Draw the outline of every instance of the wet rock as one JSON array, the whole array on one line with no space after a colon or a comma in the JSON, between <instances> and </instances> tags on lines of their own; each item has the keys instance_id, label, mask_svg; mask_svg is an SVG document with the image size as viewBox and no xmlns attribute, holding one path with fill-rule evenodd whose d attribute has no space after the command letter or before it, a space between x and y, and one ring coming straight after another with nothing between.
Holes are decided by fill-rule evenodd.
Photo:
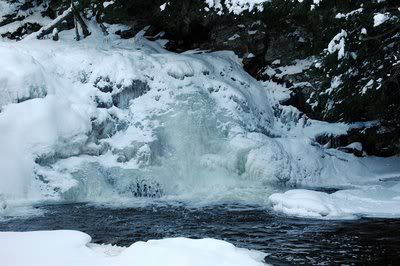
<instances>
[{"instance_id":1,"label":"wet rock","mask_svg":"<svg viewBox=\"0 0 400 266\"><path fill-rule=\"evenodd\" d=\"M400 140L394 136L399 133L394 130L389 129L385 130L385 126L377 125L376 126L368 127L353 128L345 135L322 135L317 137L316 141L320 144L328 148L336 148L346 152L352 153L358 156L371 155L386 157L395 155L400 153ZM350 146L353 143L360 143L362 147L361 151Z\"/></svg>"},{"instance_id":2,"label":"wet rock","mask_svg":"<svg viewBox=\"0 0 400 266\"><path fill-rule=\"evenodd\" d=\"M159 198L163 195L163 191L162 186L158 183L152 180L148 180L144 179L141 180L138 178L135 183L131 184L127 189L126 193L132 194L134 197L155 198Z\"/></svg>"},{"instance_id":3,"label":"wet rock","mask_svg":"<svg viewBox=\"0 0 400 266\"><path fill-rule=\"evenodd\" d=\"M38 98L43 98L47 96L47 90L45 87L39 86L33 86L29 88L29 90L28 95L21 97L17 98L15 102L20 103L31 99Z\"/></svg>"},{"instance_id":4,"label":"wet rock","mask_svg":"<svg viewBox=\"0 0 400 266\"><path fill-rule=\"evenodd\" d=\"M4 196L3 194L0 194L0 212L6 210L8 206Z\"/></svg>"},{"instance_id":5,"label":"wet rock","mask_svg":"<svg viewBox=\"0 0 400 266\"><path fill-rule=\"evenodd\" d=\"M105 153L110 149L110 145L108 143L102 142L98 144L98 145L94 143L90 143L82 148L82 154L84 154L92 156L97 156L101 155Z\"/></svg>"},{"instance_id":6,"label":"wet rock","mask_svg":"<svg viewBox=\"0 0 400 266\"><path fill-rule=\"evenodd\" d=\"M133 29L135 28L130 28L126 30L119 30L114 33L118 35L123 39L127 39L132 38L140 31Z\"/></svg>"},{"instance_id":7,"label":"wet rock","mask_svg":"<svg viewBox=\"0 0 400 266\"><path fill-rule=\"evenodd\" d=\"M114 83L110 81L109 77L98 77L94 83L94 87L98 88L101 92L108 93L113 91L114 89L115 84Z\"/></svg>"},{"instance_id":8,"label":"wet rock","mask_svg":"<svg viewBox=\"0 0 400 266\"><path fill-rule=\"evenodd\" d=\"M124 130L127 126L127 125L124 121L120 121L117 117L110 116L105 119L101 120L96 119L92 121L92 129L89 140L90 139L96 141L102 139L108 138L114 135L117 131L122 130Z\"/></svg>"},{"instance_id":9,"label":"wet rock","mask_svg":"<svg viewBox=\"0 0 400 266\"><path fill-rule=\"evenodd\" d=\"M311 34L304 29L300 27L292 27L289 31L279 32L269 32L268 35L267 47L265 55L265 60L271 63L276 60L280 60L281 65L286 65L290 64L293 60L305 57L309 55L309 51L304 47L311 46L312 40Z\"/></svg>"},{"instance_id":10,"label":"wet rock","mask_svg":"<svg viewBox=\"0 0 400 266\"><path fill-rule=\"evenodd\" d=\"M157 139L149 143L137 142L132 142L130 146L119 149L113 149L112 153L118 155L117 161L122 163L134 160L139 167L147 166L157 164L158 162L157 158L160 156L161 152L160 143Z\"/></svg>"},{"instance_id":11,"label":"wet rock","mask_svg":"<svg viewBox=\"0 0 400 266\"><path fill-rule=\"evenodd\" d=\"M113 104L112 101L107 99L108 100L103 99L98 96L95 96L95 99L94 99L96 103L98 108L104 108L108 109L112 107Z\"/></svg>"},{"instance_id":12,"label":"wet rock","mask_svg":"<svg viewBox=\"0 0 400 266\"><path fill-rule=\"evenodd\" d=\"M133 80L130 86L125 87L121 89L120 90L120 91L112 95L112 101L115 106L119 108L124 109L128 108L130 100L137 98L144 94L150 90L150 88L147 83L144 82L139 80Z\"/></svg>"},{"instance_id":13,"label":"wet rock","mask_svg":"<svg viewBox=\"0 0 400 266\"><path fill-rule=\"evenodd\" d=\"M338 149L342 151L347 153L351 153L359 157L363 156L363 148L361 143L359 142L354 142L344 147L339 147Z\"/></svg>"}]
</instances>

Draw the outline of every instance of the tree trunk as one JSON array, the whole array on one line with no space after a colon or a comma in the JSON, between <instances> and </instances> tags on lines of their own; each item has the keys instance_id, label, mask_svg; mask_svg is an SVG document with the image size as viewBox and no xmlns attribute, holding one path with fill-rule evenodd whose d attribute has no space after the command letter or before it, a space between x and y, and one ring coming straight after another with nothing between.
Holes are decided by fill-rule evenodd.
<instances>
[{"instance_id":1,"label":"tree trunk","mask_svg":"<svg viewBox=\"0 0 400 266\"><path fill-rule=\"evenodd\" d=\"M74 14L74 20L75 34L75 38L77 42L78 40L79 42L80 38L78 27L78 24L76 16Z\"/></svg>"},{"instance_id":2,"label":"tree trunk","mask_svg":"<svg viewBox=\"0 0 400 266\"><path fill-rule=\"evenodd\" d=\"M37 37L35 38L40 39L42 38L46 35L52 33L54 29L58 27L63 21L73 14L73 10L72 6L66 10L59 16L55 19L49 24L43 27L38 31L27 36L26 39Z\"/></svg>"},{"instance_id":3,"label":"tree trunk","mask_svg":"<svg viewBox=\"0 0 400 266\"><path fill-rule=\"evenodd\" d=\"M84 38L90 35L90 33L86 24L82 18L79 11L74 4L74 0L71 0L71 5L73 12L75 24L76 32L78 28L78 23L81 29L83 34L83 38Z\"/></svg>"},{"instance_id":4,"label":"tree trunk","mask_svg":"<svg viewBox=\"0 0 400 266\"><path fill-rule=\"evenodd\" d=\"M87 26L81 16L79 12L74 8L73 9L75 19L79 24L82 30L83 36L84 38L90 35L91 33L89 31Z\"/></svg>"},{"instance_id":5,"label":"tree trunk","mask_svg":"<svg viewBox=\"0 0 400 266\"><path fill-rule=\"evenodd\" d=\"M79 32L78 25L79 25L82 31L83 35L84 38L90 35L91 34L86 24L80 14L75 8L73 3L71 0L71 6L49 24L43 27L38 31L26 37L26 39L35 38L40 39L49 34L53 32L53 30L57 28L60 24L70 16L74 16L75 34L75 38L78 42L81 38Z\"/></svg>"}]
</instances>

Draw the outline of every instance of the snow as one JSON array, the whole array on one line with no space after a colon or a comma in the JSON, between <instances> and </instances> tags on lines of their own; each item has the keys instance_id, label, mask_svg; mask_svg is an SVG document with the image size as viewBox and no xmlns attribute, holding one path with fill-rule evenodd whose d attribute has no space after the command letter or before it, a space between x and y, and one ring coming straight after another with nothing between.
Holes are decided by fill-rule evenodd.
<instances>
[{"instance_id":1,"label":"snow","mask_svg":"<svg viewBox=\"0 0 400 266\"><path fill-rule=\"evenodd\" d=\"M2 184L0 191L7 197L15 197L20 198L26 196L30 193L27 186L30 186L32 173L34 172L34 160L41 156L52 156L56 154L64 155L77 154L81 145L85 143L87 139L86 133L90 130L90 124L81 115L79 109L70 102L54 96L50 95L43 99L34 99L17 104L11 104L6 106L0 116L0 127L2 131L0 138L0 143L2 150L0 153L2 180Z\"/></svg>"},{"instance_id":2,"label":"snow","mask_svg":"<svg viewBox=\"0 0 400 266\"><path fill-rule=\"evenodd\" d=\"M224 7L228 10L228 12L238 15L245 11L262 11L263 9L263 4L268 3L266 2L271 2L271 0L204 0L207 5L211 8L213 8L219 12L220 13L224 12L223 11ZM319 4L321 0L313 0L314 5L319 5ZM296 0L301 3L304 1L302 0Z\"/></svg>"},{"instance_id":3,"label":"snow","mask_svg":"<svg viewBox=\"0 0 400 266\"><path fill-rule=\"evenodd\" d=\"M384 23L388 20L390 19L390 15L387 13L378 13L374 15L374 27L380 26L380 25Z\"/></svg>"},{"instance_id":4,"label":"snow","mask_svg":"<svg viewBox=\"0 0 400 266\"><path fill-rule=\"evenodd\" d=\"M346 14L339 13L334 17L338 19L344 18L347 19L352 16L358 14L362 13L364 9L363 8L360 8L356 9Z\"/></svg>"},{"instance_id":5,"label":"snow","mask_svg":"<svg viewBox=\"0 0 400 266\"><path fill-rule=\"evenodd\" d=\"M369 80L367 84L362 88L361 94L365 94L368 90L369 89L373 86L374 82L374 80L370 79L372 80Z\"/></svg>"},{"instance_id":6,"label":"snow","mask_svg":"<svg viewBox=\"0 0 400 266\"><path fill-rule=\"evenodd\" d=\"M160 8L161 11L164 11L166 7L167 3L165 3L161 5Z\"/></svg>"},{"instance_id":7,"label":"snow","mask_svg":"<svg viewBox=\"0 0 400 266\"><path fill-rule=\"evenodd\" d=\"M274 210L289 215L302 217L326 219L346 219L360 217L380 217L391 218L400 216L400 184L392 186L373 186L356 189L344 189L331 194L316 191L300 189L289 190L284 193L278 193L274 194L269 197Z\"/></svg>"},{"instance_id":8,"label":"snow","mask_svg":"<svg viewBox=\"0 0 400 266\"><path fill-rule=\"evenodd\" d=\"M295 75L301 73L310 68L315 60L314 56L309 58L301 59L294 60L291 64L283 66L278 66L281 64L281 60L277 59L270 64L274 67L269 67L265 70L263 74L265 74L271 77L274 76L278 78L282 78L287 75Z\"/></svg>"},{"instance_id":9,"label":"snow","mask_svg":"<svg viewBox=\"0 0 400 266\"><path fill-rule=\"evenodd\" d=\"M263 6L261 5L265 3L271 1L269 0L219 0L205 0L209 7L217 10L222 11L223 7L226 7L229 12L236 14L240 14L244 11L251 11L256 10L261 11L263 10Z\"/></svg>"},{"instance_id":10,"label":"snow","mask_svg":"<svg viewBox=\"0 0 400 266\"><path fill-rule=\"evenodd\" d=\"M354 142L344 147L346 148L355 149L353 150L361 151L363 150L362 143L358 142Z\"/></svg>"},{"instance_id":11,"label":"snow","mask_svg":"<svg viewBox=\"0 0 400 266\"><path fill-rule=\"evenodd\" d=\"M11 47L0 43L0 56L2 60L0 76L0 108L4 105L11 102L16 102L16 100L40 97L44 97L47 93L47 83L48 81L41 65L32 57L15 47Z\"/></svg>"},{"instance_id":12,"label":"snow","mask_svg":"<svg viewBox=\"0 0 400 266\"><path fill-rule=\"evenodd\" d=\"M51 28L55 26L57 24L61 22L68 16L71 14L72 14L73 10L72 6L67 9L60 15L56 18L50 22L48 23L39 30L38 31L33 33L26 37L26 39L37 38L44 33L43 32L49 31L52 32Z\"/></svg>"},{"instance_id":13,"label":"snow","mask_svg":"<svg viewBox=\"0 0 400 266\"><path fill-rule=\"evenodd\" d=\"M334 91L338 89L343 83L341 76L341 75L339 76L334 76L331 81L331 85L330 86L325 92L329 95Z\"/></svg>"},{"instance_id":14,"label":"snow","mask_svg":"<svg viewBox=\"0 0 400 266\"><path fill-rule=\"evenodd\" d=\"M17 11L16 17L22 17L22 20L17 20L13 22L0 27L0 35L9 32L13 32L27 23L36 23L40 25L45 25L53 21L47 17L43 17L41 14L44 10L43 6L38 6L31 9L29 11L25 10L17 9L17 7L22 3L18 2L10 4L4 3L3 0L0 4L0 22L3 16L9 14L13 12Z\"/></svg>"},{"instance_id":15,"label":"snow","mask_svg":"<svg viewBox=\"0 0 400 266\"><path fill-rule=\"evenodd\" d=\"M114 1L105 1L107 2L103 2L103 7L106 8L110 5L113 5L114 3Z\"/></svg>"},{"instance_id":16,"label":"snow","mask_svg":"<svg viewBox=\"0 0 400 266\"><path fill-rule=\"evenodd\" d=\"M240 38L240 35L236 34L235 34L227 39L229 40L227 41L232 41L238 39L236 38Z\"/></svg>"},{"instance_id":17,"label":"snow","mask_svg":"<svg viewBox=\"0 0 400 266\"><path fill-rule=\"evenodd\" d=\"M106 265L110 266L135 265L145 266L150 265L181 266L192 265L204 266L221 265L246 265L251 266L264 265L263 260L266 255L261 252L238 248L227 242L210 238L204 239L172 238L157 240L150 240L146 242L137 242L128 247L121 247L110 245L100 245L90 243L91 237L83 232L64 230L54 231L12 232L0 232L0 255L3 265L38 265L42 266L51 265L73 265L77 266L84 265Z\"/></svg>"},{"instance_id":18,"label":"snow","mask_svg":"<svg viewBox=\"0 0 400 266\"><path fill-rule=\"evenodd\" d=\"M341 60L345 55L345 40L347 36L347 32L346 31L342 29L341 32L334 36L334 37L330 42L327 49L328 53L332 54L336 52L338 52L338 60Z\"/></svg>"}]
</instances>

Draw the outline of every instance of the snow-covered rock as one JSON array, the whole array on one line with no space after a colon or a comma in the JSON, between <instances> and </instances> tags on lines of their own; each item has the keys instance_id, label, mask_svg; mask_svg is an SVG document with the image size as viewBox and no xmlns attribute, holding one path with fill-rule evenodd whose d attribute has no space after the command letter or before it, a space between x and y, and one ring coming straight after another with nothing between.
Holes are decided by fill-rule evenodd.
<instances>
[{"instance_id":1,"label":"snow-covered rock","mask_svg":"<svg viewBox=\"0 0 400 266\"><path fill-rule=\"evenodd\" d=\"M344 219L360 217L400 217L400 186L398 184L390 187L378 186L371 186L359 189L349 189L341 190L331 194L316 191L300 189L290 190L283 193L278 193L274 194L269 197L274 210L289 215L302 217L326 219Z\"/></svg>"},{"instance_id":2,"label":"snow-covered rock","mask_svg":"<svg viewBox=\"0 0 400 266\"><path fill-rule=\"evenodd\" d=\"M377 27L384 23L388 20L390 19L390 14L386 13L378 13L374 15L374 27Z\"/></svg>"}]
</instances>

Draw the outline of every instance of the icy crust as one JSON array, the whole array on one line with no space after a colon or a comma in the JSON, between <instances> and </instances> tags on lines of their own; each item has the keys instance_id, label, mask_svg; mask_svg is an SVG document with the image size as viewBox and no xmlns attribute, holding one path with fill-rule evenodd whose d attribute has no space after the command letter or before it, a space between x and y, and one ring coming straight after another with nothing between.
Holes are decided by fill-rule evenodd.
<instances>
[{"instance_id":1,"label":"icy crust","mask_svg":"<svg viewBox=\"0 0 400 266\"><path fill-rule=\"evenodd\" d=\"M314 142L315 136L326 133L343 134L349 129L348 125L327 123L310 120L293 107L279 105L279 100L284 97L285 89L273 82L260 83L244 72L239 59L232 52L174 54L166 51L161 46L162 41L149 42L139 33L134 40L122 40L111 34L105 38L94 25L90 25L93 34L80 42L73 41L73 32L60 32L60 42L30 39L15 43L0 43L0 52L7 55L8 61L0 61L0 69L7 69L7 74L0 73L1 88L8 93L0 113L0 169L2 185L0 191L5 201L61 199L75 201L108 201L120 198L130 199L140 197L200 201L228 201L265 204L269 195L277 190L276 185L297 186L347 186L378 182L381 176L393 177L400 172L399 166L387 172L387 160L364 160L338 151L325 149ZM40 88L47 92L42 95L32 94L30 88ZM24 95L24 100L19 103L19 95ZM398 159L393 159L393 165L397 165Z\"/></svg>"},{"instance_id":2,"label":"icy crust","mask_svg":"<svg viewBox=\"0 0 400 266\"><path fill-rule=\"evenodd\" d=\"M400 216L400 187L398 183L397 185L391 187L377 186L372 186L360 189L353 189L343 190L330 194L316 191L300 189L290 190L283 193L277 193L270 196L269 198L274 210L292 216L325 219L351 219L359 217L379 217L392 218Z\"/></svg>"},{"instance_id":3,"label":"icy crust","mask_svg":"<svg viewBox=\"0 0 400 266\"><path fill-rule=\"evenodd\" d=\"M263 260L266 254L261 252L238 248L231 244L222 240L210 239L171 238L159 240L150 240L146 242L137 242L128 247L120 247L116 246L91 244L91 237L84 233L77 231L60 230L56 231L12 232L0 232L0 256L3 265L38 265L42 266L49 265L74 265L78 266L97 265L117 266L128 265L138 265L142 266L151 265L177 266L198 265L210 266L215 265L246 265L251 266L264 265Z\"/></svg>"}]
</instances>

